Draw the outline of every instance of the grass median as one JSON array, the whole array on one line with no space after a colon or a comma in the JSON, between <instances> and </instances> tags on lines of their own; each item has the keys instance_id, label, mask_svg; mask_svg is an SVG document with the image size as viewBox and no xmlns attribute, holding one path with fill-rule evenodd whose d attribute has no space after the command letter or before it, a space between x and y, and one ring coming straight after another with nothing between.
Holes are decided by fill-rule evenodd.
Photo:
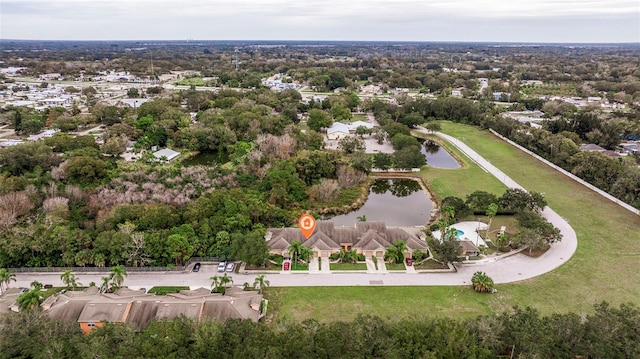
<instances>
[{"instance_id":1,"label":"grass median","mask_svg":"<svg viewBox=\"0 0 640 359\"><path fill-rule=\"evenodd\" d=\"M640 217L627 211L488 133L473 127L450 123L442 123L443 132L459 138L526 189L544 193L550 206L570 222L578 237L578 249L574 256L560 268L538 277L516 283L500 285L495 295L478 295L468 287L341 287L269 288L269 295L276 303L273 308L277 320L302 320L310 318L322 321L349 320L361 313L375 314L384 317L418 317L423 316L466 317L503 311L515 305L533 307L545 314L570 312L591 313L594 304L604 300L616 305L623 302L640 303L640 272L636 269L640 254ZM464 167L456 170L426 168L421 173L441 198L451 195L463 197L475 190L483 190L501 194L505 189L497 180L479 168L457 151L452 151L466 162Z\"/></svg>"}]
</instances>

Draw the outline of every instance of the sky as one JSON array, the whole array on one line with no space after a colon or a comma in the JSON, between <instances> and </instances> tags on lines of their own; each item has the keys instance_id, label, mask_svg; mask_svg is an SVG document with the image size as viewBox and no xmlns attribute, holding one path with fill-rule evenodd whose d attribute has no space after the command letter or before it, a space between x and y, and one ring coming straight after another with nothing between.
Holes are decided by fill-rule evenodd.
<instances>
[{"instance_id":1,"label":"sky","mask_svg":"<svg viewBox=\"0 0 640 359\"><path fill-rule=\"evenodd\" d=\"M0 0L0 39L64 40L346 40L389 41L458 41L481 42L578 42L583 43L640 42L640 0L293 0Z\"/></svg>"}]
</instances>

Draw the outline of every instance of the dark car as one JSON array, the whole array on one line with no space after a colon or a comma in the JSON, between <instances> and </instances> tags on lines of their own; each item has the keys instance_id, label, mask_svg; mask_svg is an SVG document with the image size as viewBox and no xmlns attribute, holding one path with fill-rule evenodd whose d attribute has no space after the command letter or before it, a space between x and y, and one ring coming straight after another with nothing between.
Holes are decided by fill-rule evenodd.
<instances>
[{"instance_id":1,"label":"dark car","mask_svg":"<svg viewBox=\"0 0 640 359\"><path fill-rule=\"evenodd\" d=\"M192 270L194 272L198 272L201 266L201 263L195 263Z\"/></svg>"},{"instance_id":2,"label":"dark car","mask_svg":"<svg viewBox=\"0 0 640 359\"><path fill-rule=\"evenodd\" d=\"M412 258L407 258L406 260L406 264L407 266L411 266L413 265L413 261Z\"/></svg>"}]
</instances>

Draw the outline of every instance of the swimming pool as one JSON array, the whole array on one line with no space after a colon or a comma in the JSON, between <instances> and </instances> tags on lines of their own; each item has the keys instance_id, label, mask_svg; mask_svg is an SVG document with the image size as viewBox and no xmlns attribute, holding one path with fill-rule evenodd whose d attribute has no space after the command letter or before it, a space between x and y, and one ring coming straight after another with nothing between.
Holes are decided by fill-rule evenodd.
<instances>
[{"instance_id":1,"label":"swimming pool","mask_svg":"<svg viewBox=\"0 0 640 359\"><path fill-rule=\"evenodd\" d=\"M459 240L461 236L465 234L465 232L459 229L457 229L456 232L456 239L458 239Z\"/></svg>"}]
</instances>

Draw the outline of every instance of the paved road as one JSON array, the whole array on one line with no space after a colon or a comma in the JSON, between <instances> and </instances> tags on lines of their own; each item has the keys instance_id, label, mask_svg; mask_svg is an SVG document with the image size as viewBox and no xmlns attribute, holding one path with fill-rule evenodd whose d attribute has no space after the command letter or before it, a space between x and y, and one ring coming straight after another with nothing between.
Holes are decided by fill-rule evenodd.
<instances>
[{"instance_id":1,"label":"paved road","mask_svg":"<svg viewBox=\"0 0 640 359\"><path fill-rule=\"evenodd\" d=\"M561 230L563 237L561 242L553 244L549 250L537 259L518 254L498 260L487 260L472 264L460 264L456 273L338 273L326 274L322 273L306 274L267 274L266 277L274 287L289 286L363 286L374 285L397 286L448 285L446 286L468 285L474 272L480 270L486 272L497 283L510 283L535 277L551 271L569 260L577 248L577 237L568 222L548 207L543 210L543 216ZM163 285L187 285L193 287L209 287L211 283L209 277L217 274L215 265L203 265L199 273L166 272L156 273L130 273L125 281L126 285L133 288ZM523 188L514 181L462 142L448 135L436 133L442 138L450 142L471 159L507 186L513 188ZM48 273L30 274L18 273L15 285L27 287L34 280L47 284L62 285L59 273ZM241 285L246 282L252 284L256 274L232 274L234 285ZM76 278L85 286L91 282L101 283L101 275L87 275L78 273ZM427 133L426 129L419 129Z\"/></svg>"}]
</instances>

